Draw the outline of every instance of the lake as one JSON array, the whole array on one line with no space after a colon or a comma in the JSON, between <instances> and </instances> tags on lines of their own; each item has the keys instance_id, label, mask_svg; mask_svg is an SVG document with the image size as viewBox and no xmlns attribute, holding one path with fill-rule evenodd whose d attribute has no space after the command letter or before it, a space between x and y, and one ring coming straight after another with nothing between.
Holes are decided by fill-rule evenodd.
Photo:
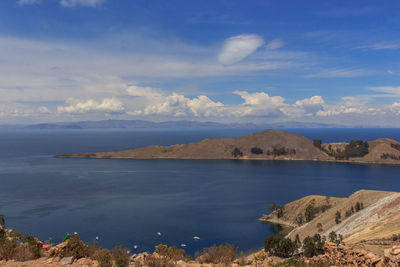
<instances>
[{"instance_id":1,"label":"lake","mask_svg":"<svg viewBox=\"0 0 400 267\"><path fill-rule=\"evenodd\" d=\"M0 213L5 214L7 226L26 235L31 234L43 240L52 237L54 242L60 242L66 233L78 232L84 241L91 242L97 235L100 239L100 244L108 248L121 244L133 250L134 245L138 246L137 251L153 250L154 246L160 243L175 245L186 244L189 254L214 244L232 243L244 251L254 250L263 246L263 240L275 230L270 225L261 223L257 220L263 213L267 213L270 201L282 204L310 194L317 194L343 197L361 189L368 189L400 191L400 166L370 165L318 162L308 162L217 160L155 160L81 159L53 158L54 154L81 152L114 151L156 144L163 145L200 141L205 138L237 137L257 131L248 129L166 130L0 130ZM304 135L311 139L321 139L326 142L347 141L354 139L372 140L383 136L400 140L400 129L289 129L288 131ZM194 235L201 238L197 241L193 240Z\"/></svg>"}]
</instances>

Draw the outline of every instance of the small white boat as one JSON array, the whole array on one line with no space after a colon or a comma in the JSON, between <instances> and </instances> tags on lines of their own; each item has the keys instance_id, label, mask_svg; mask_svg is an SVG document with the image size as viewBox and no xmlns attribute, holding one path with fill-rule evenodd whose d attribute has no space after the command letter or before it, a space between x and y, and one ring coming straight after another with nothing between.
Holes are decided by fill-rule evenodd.
<instances>
[{"instance_id":1,"label":"small white boat","mask_svg":"<svg viewBox=\"0 0 400 267\"><path fill-rule=\"evenodd\" d=\"M138 247L137 245L134 245L134 246L135 251Z\"/></svg>"},{"instance_id":2,"label":"small white boat","mask_svg":"<svg viewBox=\"0 0 400 267\"><path fill-rule=\"evenodd\" d=\"M159 232L157 232L157 235L159 236L163 235Z\"/></svg>"},{"instance_id":3,"label":"small white boat","mask_svg":"<svg viewBox=\"0 0 400 267\"><path fill-rule=\"evenodd\" d=\"M186 247L186 244L182 244L179 246L183 247Z\"/></svg>"},{"instance_id":4,"label":"small white boat","mask_svg":"<svg viewBox=\"0 0 400 267\"><path fill-rule=\"evenodd\" d=\"M194 236L193 239L196 240L200 240L200 237L196 236Z\"/></svg>"}]
</instances>

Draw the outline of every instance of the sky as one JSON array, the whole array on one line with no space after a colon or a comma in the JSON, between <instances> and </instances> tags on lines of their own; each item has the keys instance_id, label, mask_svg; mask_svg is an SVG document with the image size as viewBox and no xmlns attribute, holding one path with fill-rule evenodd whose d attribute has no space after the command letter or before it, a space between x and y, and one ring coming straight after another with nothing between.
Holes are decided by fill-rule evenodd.
<instances>
[{"instance_id":1,"label":"sky","mask_svg":"<svg viewBox=\"0 0 400 267\"><path fill-rule=\"evenodd\" d=\"M400 127L400 1L357 0L349 1L245 0L0 0L0 123L16 124L113 119L141 119L154 121L183 120L268 123L293 121L302 122L331 123L337 125Z\"/></svg>"}]
</instances>

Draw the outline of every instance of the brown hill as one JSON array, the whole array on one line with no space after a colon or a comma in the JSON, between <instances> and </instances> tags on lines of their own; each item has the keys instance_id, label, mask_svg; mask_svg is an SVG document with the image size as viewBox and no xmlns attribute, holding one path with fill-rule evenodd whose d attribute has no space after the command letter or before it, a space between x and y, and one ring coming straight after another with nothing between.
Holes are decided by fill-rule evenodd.
<instances>
[{"instance_id":1,"label":"brown hill","mask_svg":"<svg viewBox=\"0 0 400 267\"><path fill-rule=\"evenodd\" d=\"M335 157L336 154L341 153L347 149L348 143L332 143L322 144L321 149L314 146L313 142L305 137L287 132L278 130L267 130L238 138L216 139L206 139L198 143L180 144L169 146L152 146L116 152L75 153L71 154L57 155L56 157L100 158L125 158L148 159L242 159L265 160L306 160L329 161L347 162L370 163L379 163L400 164L400 143L394 140L383 138L373 141L368 142L369 148L367 154L361 157L354 156L342 158Z\"/></svg>"},{"instance_id":2,"label":"brown hill","mask_svg":"<svg viewBox=\"0 0 400 267\"><path fill-rule=\"evenodd\" d=\"M361 190L346 198L338 198L318 196L308 196L285 205L284 208L284 215L279 219L276 212L264 216L259 220L290 225L295 228L287 236L293 239L298 234L301 240L307 236L312 236L317 233L324 236L328 237L332 231L342 235L346 244L355 244L366 241L377 240L391 240L392 236L400 234L400 193L383 191L365 190ZM302 224L295 219L301 216L305 217L306 209L310 204L316 209L324 205L330 206L323 212L319 212L315 214L315 218L308 222L303 220ZM338 212L340 215L340 219L336 220Z\"/></svg>"},{"instance_id":3,"label":"brown hill","mask_svg":"<svg viewBox=\"0 0 400 267\"><path fill-rule=\"evenodd\" d=\"M82 157L105 158L136 158L145 159L164 158L187 159L230 159L235 158L232 154L236 147L242 152L242 156L236 158L245 159L298 159L325 160L330 159L328 155L314 146L312 141L302 136L283 131L273 130L267 130L262 132L252 134L234 139L230 138L226 139L207 139L197 143L181 144L164 147L162 146L152 146L141 148L116 152L82 153L63 155L58 157ZM250 151L256 147L262 150L262 154L254 154Z\"/></svg>"}]
</instances>

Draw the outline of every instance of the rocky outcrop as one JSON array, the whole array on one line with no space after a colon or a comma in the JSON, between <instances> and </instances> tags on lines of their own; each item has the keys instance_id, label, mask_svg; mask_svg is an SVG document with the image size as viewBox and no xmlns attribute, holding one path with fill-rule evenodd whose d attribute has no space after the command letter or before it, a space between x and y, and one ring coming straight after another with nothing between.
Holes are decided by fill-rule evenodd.
<instances>
[{"instance_id":1,"label":"rocky outcrop","mask_svg":"<svg viewBox=\"0 0 400 267\"><path fill-rule=\"evenodd\" d=\"M384 256L378 256L368 251L354 248L329 242L325 242L325 254L314 257L310 259L304 259L303 261L309 264L313 263L316 264L321 262L330 264L335 266L352 267L364 266L369 267L398 267L400 264L400 246L394 246L384 251Z\"/></svg>"}]
</instances>

